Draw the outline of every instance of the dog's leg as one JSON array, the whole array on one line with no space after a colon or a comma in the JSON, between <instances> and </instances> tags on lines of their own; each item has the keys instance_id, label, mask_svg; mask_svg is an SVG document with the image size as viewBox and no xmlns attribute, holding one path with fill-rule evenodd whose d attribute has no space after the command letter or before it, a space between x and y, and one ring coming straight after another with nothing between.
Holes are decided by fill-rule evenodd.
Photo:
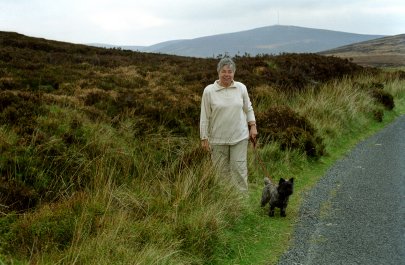
<instances>
[{"instance_id":1,"label":"dog's leg","mask_svg":"<svg viewBox=\"0 0 405 265\"><path fill-rule=\"evenodd\" d=\"M270 217L274 217L274 212L275 206L270 206L269 211L269 215Z\"/></svg>"},{"instance_id":2,"label":"dog's leg","mask_svg":"<svg viewBox=\"0 0 405 265\"><path fill-rule=\"evenodd\" d=\"M261 203L261 207L263 207L267 204L269 200L265 199L262 198Z\"/></svg>"},{"instance_id":3,"label":"dog's leg","mask_svg":"<svg viewBox=\"0 0 405 265\"><path fill-rule=\"evenodd\" d=\"M261 207L263 207L269 202L271 197L270 194L269 187L267 186L265 186L262 192L261 205Z\"/></svg>"},{"instance_id":4,"label":"dog's leg","mask_svg":"<svg viewBox=\"0 0 405 265\"><path fill-rule=\"evenodd\" d=\"M281 217L286 217L286 207L282 207L280 210L280 213Z\"/></svg>"}]
</instances>

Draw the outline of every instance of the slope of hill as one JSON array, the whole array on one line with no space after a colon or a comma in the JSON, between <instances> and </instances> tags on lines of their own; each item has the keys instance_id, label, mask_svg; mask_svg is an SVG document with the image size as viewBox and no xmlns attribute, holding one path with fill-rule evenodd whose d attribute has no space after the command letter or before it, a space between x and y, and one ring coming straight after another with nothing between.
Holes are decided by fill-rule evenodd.
<instances>
[{"instance_id":1,"label":"slope of hill","mask_svg":"<svg viewBox=\"0 0 405 265\"><path fill-rule=\"evenodd\" d=\"M351 58L356 63L369 66L405 66L405 34L399 34L401 35L390 36L362 42L348 45L325 51L324 51L319 54L336 56L344 58Z\"/></svg>"},{"instance_id":2,"label":"slope of hill","mask_svg":"<svg viewBox=\"0 0 405 265\"><path fill-rule=\"evenodd\" d=\"M334 48L345 45L377 38L382 37L381 35L367 35L301 27L293 26L274 25L255 29L232 33L209 36L186 40L180 40L168 42L146 47L143 51L171 54L196 57L214 57L220 54L239 55L249 54L253 56L260 54L301 53L308 53L317 52Z\"/></svg>"},{"instance_id":3,"label":"slope of hill","mask_svg":"<svg viewBox=\"0 0 405 265\"><path fill-rule=\"evenodd\" d=\"M98 87L102 88L119 84L123 88L128 89L148 86L152 73L164 72L164 76L160 73L160 78L164 86L171 87L177 84L170 75L176 76L180 83L188 82L188 84L195 83L202 87L216 78L215 67L217 60L212 58L192 58L172 55L130 51L114 48L102 48L31 37L12 32L0 32L0 62L3 66L0 71L4 74L0 82L0 89L29 89L34 90L48 86L57 89L61 86L65 86L84 78L88 81L83 83L81 87ZM241 56L237 58L239 66L238 77L251 87L261 84L276 85L288 89L300 89L309 83L323 81L360 71L361 68L344 60L324 57L313 54L285 54L276 56L270 55L259 58ZM129 78L134 81L126 83L122 81L112 80L110 70L118 67L132 67L136 73ZM88 71L92 66L99 71L83 78L83 73ZM194 73L190 74L189 69L192 65ZM196 59L199 63L195 63Z\"/></svg>"}]
</instances>

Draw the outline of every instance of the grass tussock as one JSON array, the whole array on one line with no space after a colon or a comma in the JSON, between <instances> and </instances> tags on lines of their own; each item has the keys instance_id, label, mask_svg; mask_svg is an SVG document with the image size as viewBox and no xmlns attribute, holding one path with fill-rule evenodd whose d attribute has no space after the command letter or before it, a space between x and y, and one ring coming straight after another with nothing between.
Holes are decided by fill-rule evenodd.
<instances>
[{"instance_id":1,"label":"grass tussock","mask_svg":"<svg viewBox=\"0 0 405 265\"><path fill-rule=\"evenodd\" d=\"M307 169L321 165L349 138L361 137L365 131L405 111L404 77L401 71L384 72L358 66L346 60L316 55L283 54L279 56L237 57L237 78L248 85L257 118L260 137L258 150L249 149L249 173L250 191L247 198L239 195L212 167L208 154L201 150L198 138L198 120L202 89L216 78L214 59L201 59L103 49L28 38L17 34L2 33L0 97L0 261L8 264L274 264L288 245L302 194L318 177L309 175ZM296 178L296 192L289 207L287 219L270 218L258 207L264 172L255 155L260 156L272 178Z\"/></svg>"}]
</instances>

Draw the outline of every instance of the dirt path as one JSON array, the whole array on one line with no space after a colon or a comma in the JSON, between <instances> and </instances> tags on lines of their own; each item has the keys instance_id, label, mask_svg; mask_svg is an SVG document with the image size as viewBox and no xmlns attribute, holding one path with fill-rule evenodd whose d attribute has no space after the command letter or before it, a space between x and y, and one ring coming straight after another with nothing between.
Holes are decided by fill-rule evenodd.
<instances>
[{"instance_id":1,"label":"dirt path","mask_svg":"<svg viewBox=\"0 0 405 265\"><path fill-rule=\"evenodd\" d=\"M283 265L303 264L308 265L352 264L383 265L405 265L405 116L401 116L393 123L372 137L360 143L343 159L338 162L328 171L326 175L308 195L300 211L300 220L294 235L294 244L284 255L278 264Z\"/></svg>"}]
</instances>

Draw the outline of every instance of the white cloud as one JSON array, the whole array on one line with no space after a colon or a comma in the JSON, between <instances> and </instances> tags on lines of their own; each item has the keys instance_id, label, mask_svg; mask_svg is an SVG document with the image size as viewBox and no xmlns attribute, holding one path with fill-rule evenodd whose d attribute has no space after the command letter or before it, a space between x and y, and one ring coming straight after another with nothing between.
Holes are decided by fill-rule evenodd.
<instances>
[{"instance_id":1,"label":"white cloud","mask_svg":"<svg viewBox=\"0 0 405 265\"><path fill-rule=\"evenodd\" d=\"M145 11L137 9L136 12L126 9L116 8L112 10L102 10L89 14L89 20L97 26L104 30L109 31L120 31L141 30L161 26L165 24L166 20L152 15Z\"/></svg>"},{"instance_id":2,"label":"white cloud","mask_svg":"<svg viewBox=\"0 0 405 265\"><path fill-rule=\"evenodd\" d=\"M396 34L405 33L405 1L387 0L383 1L371 0L290 0L286 1L262 0L237 1L233 0L193 0L57 0L0 0L0 30L15 31L29 35L79 43L100 42L124 45L149 45L166 40L198 37L250 29L279 23L283 24L369 34Z\"/></svg>"}]
</instances>

